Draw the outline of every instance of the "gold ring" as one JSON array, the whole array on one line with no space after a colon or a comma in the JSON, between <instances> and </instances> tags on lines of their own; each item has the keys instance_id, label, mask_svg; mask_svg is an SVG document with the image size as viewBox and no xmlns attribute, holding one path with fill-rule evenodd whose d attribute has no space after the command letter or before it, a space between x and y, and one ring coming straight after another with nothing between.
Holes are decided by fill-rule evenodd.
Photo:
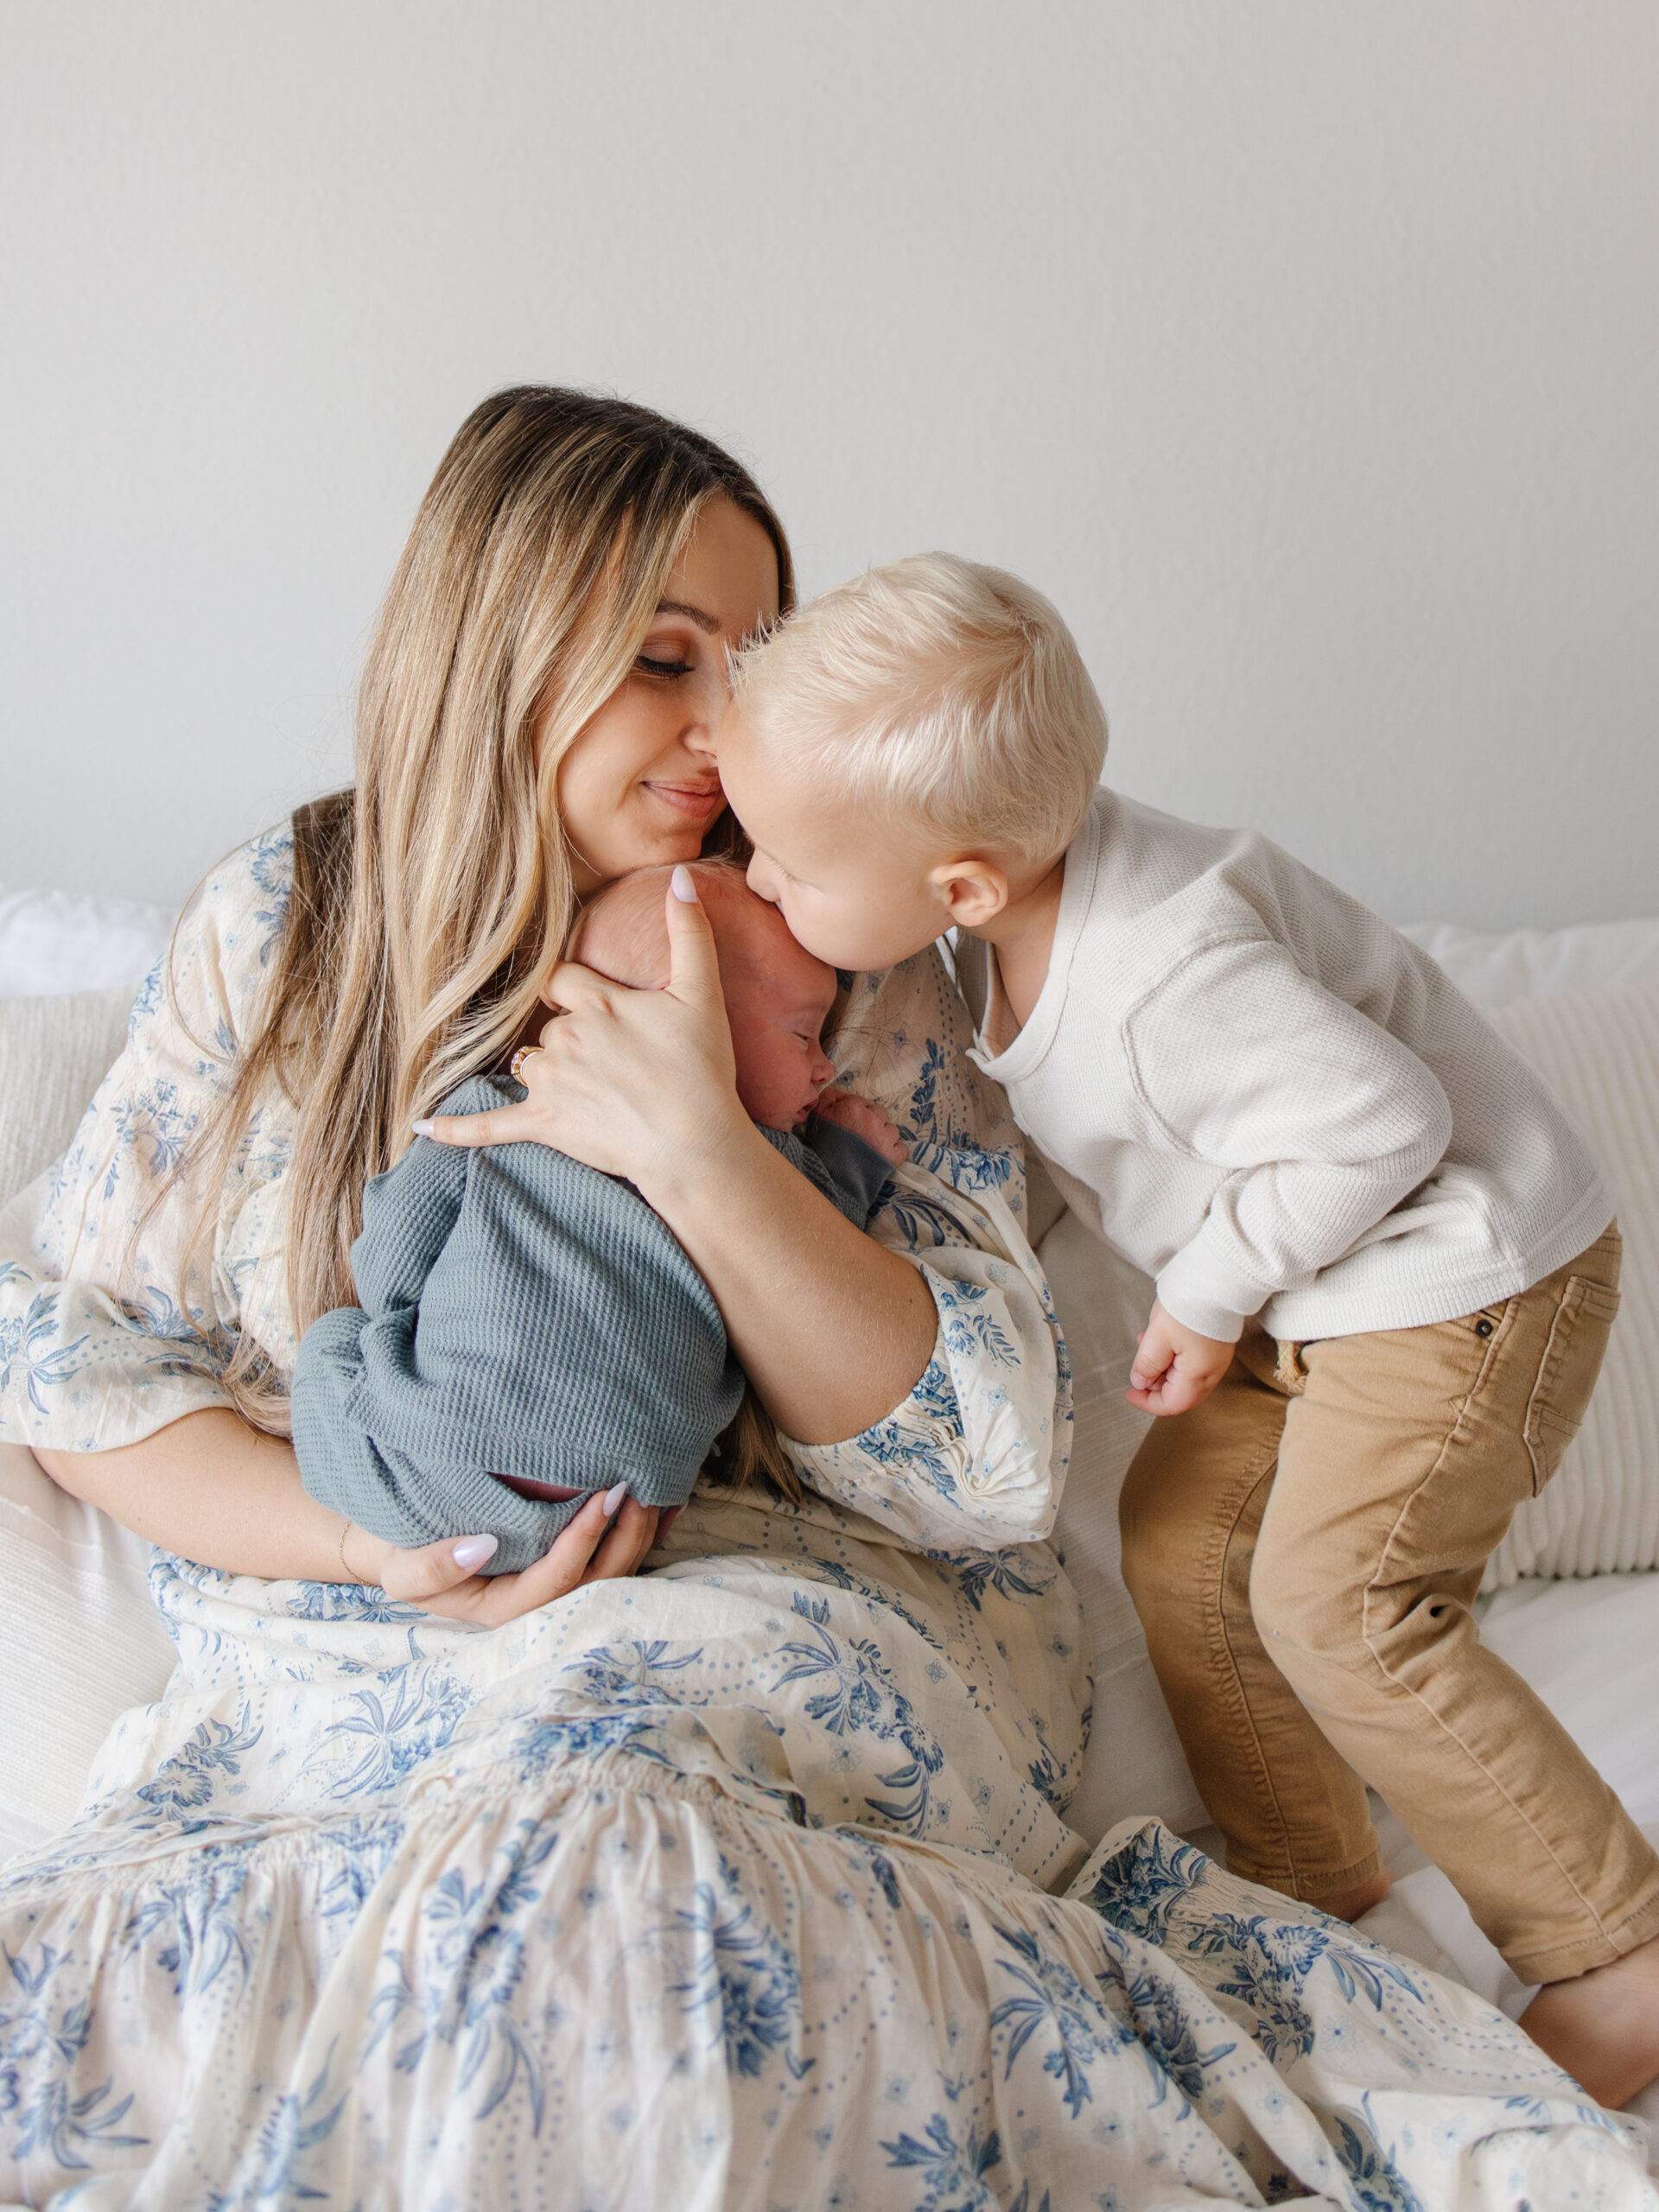
<instances>
[{"instance_id":1,"label":"gold ring","mask_svg":"<svg viewBox=\"0 0 1659 2212\"><path fill-rule=\"evenodd\" d=\"M524 1082L523 1071L524 1065L531 1055L542 1048L536 1046L523 1046L516 1051L510 1064L510 1073L512 1079L522 1085Z\"/></svg>"}]
</instances>

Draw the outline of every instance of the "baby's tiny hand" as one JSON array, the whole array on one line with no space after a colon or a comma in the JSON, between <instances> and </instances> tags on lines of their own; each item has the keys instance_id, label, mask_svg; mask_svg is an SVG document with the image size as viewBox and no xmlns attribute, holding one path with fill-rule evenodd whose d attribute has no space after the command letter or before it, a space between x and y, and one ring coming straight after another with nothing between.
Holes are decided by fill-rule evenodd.
<instances>
[{"instance_id":1,"label":"baby's tiny hand","mask_svg":"<svg viewBox=\"0 0 1659 2212\"><path fill-rule=\"evenodd\" d=\"M817 1115L862 1140L894 1166L903 1164L908 1158L907 1147L892 1119L879 1107L867 1099L831 1089L822 1094L816 1109Z\"/></svg>"},{"instance_id":2,"label":"baby's tiny hand","mask_svg":"<svg viewBox=\"0 0 1659 2212\"><path fill-rule=\"evenodd\" d=\"M1231 1364L1235 1349L1233 1343L1207 1338L1176 1321L1159 1303L1154 1303L1145 1331L1141 1335L1127 1395L1130 1402L1156 1415L1177 1414L1199 1403L1211 1393Z\"/></svg>"}]
</instances>

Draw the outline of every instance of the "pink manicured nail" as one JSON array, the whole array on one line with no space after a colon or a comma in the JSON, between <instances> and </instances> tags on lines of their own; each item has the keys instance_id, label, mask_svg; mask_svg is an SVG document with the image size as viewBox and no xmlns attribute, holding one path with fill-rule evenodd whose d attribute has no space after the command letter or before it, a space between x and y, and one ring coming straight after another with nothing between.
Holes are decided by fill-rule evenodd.
<instances>
[{"instance_id":1,"label":"pink manicured nail","mask_svg":"<svg viewBox=\"0 0 1659 2212\"><path fill-rule=\"evenodd\" d=\"M626 1494L626 1481L620 1481L604 1495L602 1510L607 1517L613 1516Z\"/></svg>"},{"instance_id":2,"label":"pink manicured nail","mask_svg":"<svg viewBox=\"0 0 1659 2212\"><path fill-rule=\"evenodd\" d=\"M418 1136L429 1137L433 1135L435 1122L431 1119L422 1119L413 1121L410 1125L412 1133Z\"/></svg>"},{"instance_id":3,"label":"pink manicured nail","mask_svg":"<svg viewBox=\"0 0 1659 2212\"><path fill-rule=\"evenodd\" d=\"M491 1558L499 1548L499 1540L492 1535L481 1534L464 1538L456 1542L452 1548L452 1557L455 1565L469 1573L474 1572Z\"/></svg>"},{"instance_id":4,"label":"pink manicured nail","mask_svg":"<svg viewBox=\"0 0 1659 2212\"><path fill-rule=\"evenodd\" d=\"M698 903L695 880L689 868L681 863L674 868L671 880L671 887L675 897L683 903Z\"/></svg>"}]
</instances>

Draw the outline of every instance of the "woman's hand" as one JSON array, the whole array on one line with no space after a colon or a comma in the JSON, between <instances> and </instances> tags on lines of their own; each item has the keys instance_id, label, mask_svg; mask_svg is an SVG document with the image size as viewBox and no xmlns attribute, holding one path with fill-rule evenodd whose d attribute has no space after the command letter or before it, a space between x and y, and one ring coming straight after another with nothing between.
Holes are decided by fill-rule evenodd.
<instances>
[{"instance_id":1,"label":"woman's hand","mask_svg":"<svg viewBox=\"0 0 1659 2212\"><path fill-rule=\"evenodd\" d=\"M528 1094L524 1101L473 1116L437 1117L414 1126L437 1142L469 1147L529 1140L549 1145L604 1173L626 1177L645 1192L688 1155L709 1163L750 1133L736 1095L734 1059L714 938L689 871L677 868L666 899L671 974L661 990L631 990L574 963L556 967L545 993L550 1002L567 1009L543 1027L540 1046L522 1058L519 1076Z\"/></svg>"},{"instance_id":2,"label":"woman's hand","mask_svg":"<svg viewBox=\"0 0 1659 2212\"><path fill-rule=\"evenodd\" d=\"M571 1010L549 1025L520 1070L528 1098L477 1116L441 1117L416 1126L438 1141L474 1146L528 1139L550 1145L601 1171L628 1179L673 1231L715 1296L737 1358L781 1430L804 1443L830 1443L856 1435L901 1403L929 1363L939 1325L931 1294L918 1268L861 1232L759 1133L740 1104L715 944L689 872L677 870L666 903L671 977L661 991L632 991L569 963L555 969L547 995Z\"/></svg>"},{"instance_id":3,"label":"woman's hand","mask_svg":"<svg viewBox=\"0 0 1659 2212\"><path fill-rule=\"evenodd\" d=\"M372 1584L429 1611L493 1625L545 1605L593 1580L632 1575L676 1517L625 1497L607 1516L606 1492L587 1502L537 1565L518 1573L485 1579L475 1571L493 1548L493 1539L474 1537L405 1550L376 1538L306 1495L290 1445L252 1428L226 1407L196 1411L133 1445L85 1453L36 1447L35 1456L47 1474L68 1493L106 1511L124 1526L178 1555L231 1573L323 1582Z\"/></svg>"},{"instance_id":4,"label":"woman's hand","mask_svg":"<svg viewBox=\"0 0 1659 2212\"><path fill-rule=\"evenodd\" d=\"M487 1578L476 1571L495 1549L495 1540L486 1536L446 1541L411 1550L393 1547L353 1525L341 1545L341 1560L353 1581L383 1587L389 1596L436 1615L494 1626L537 1609L594 1581L632 1576L674 1516L625 1497L611 1518L607 1494L595 1494L563 1529L542 1560L522 1572Z\"/></svg>"}]
</instances>

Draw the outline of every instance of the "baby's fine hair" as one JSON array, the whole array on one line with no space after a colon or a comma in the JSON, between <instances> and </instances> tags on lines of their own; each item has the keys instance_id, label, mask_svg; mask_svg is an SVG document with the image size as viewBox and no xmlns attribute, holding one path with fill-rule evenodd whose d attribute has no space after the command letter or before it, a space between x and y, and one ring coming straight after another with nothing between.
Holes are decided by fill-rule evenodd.
<instances>
[{"instance_id":1,"label":"baby's fine hair","mask_svg":"<svg viewBox=\"0 0 1659 2212\"><path fill-rule=\"evenodd\" d=\"M1108 744L1104 710L1068 628L1050 601L1012 574L937 551L880 566L804 605L734 661L734 699L747 727L771 751L811 774L827 799L902 811L966 849L991 847L1037 861L1070 844L1092 799Z\"/></svg>"},{"instance_id":2,"label":"baby's fine hair","mask_svg":"<svg viewBox=\"0 0 1659 2212\"><path fill-rule=\"evenodd\" d=\"M664 903L674 864L664 864L634 870L604 885L584 904L566 942L563 956L630 988L655 988L669 972L669 944ZM718 944L728 923L727 901L736 897L749 897L742 868L729 859L716 855L689 862Z\"/></svg>"}]
</instances>

